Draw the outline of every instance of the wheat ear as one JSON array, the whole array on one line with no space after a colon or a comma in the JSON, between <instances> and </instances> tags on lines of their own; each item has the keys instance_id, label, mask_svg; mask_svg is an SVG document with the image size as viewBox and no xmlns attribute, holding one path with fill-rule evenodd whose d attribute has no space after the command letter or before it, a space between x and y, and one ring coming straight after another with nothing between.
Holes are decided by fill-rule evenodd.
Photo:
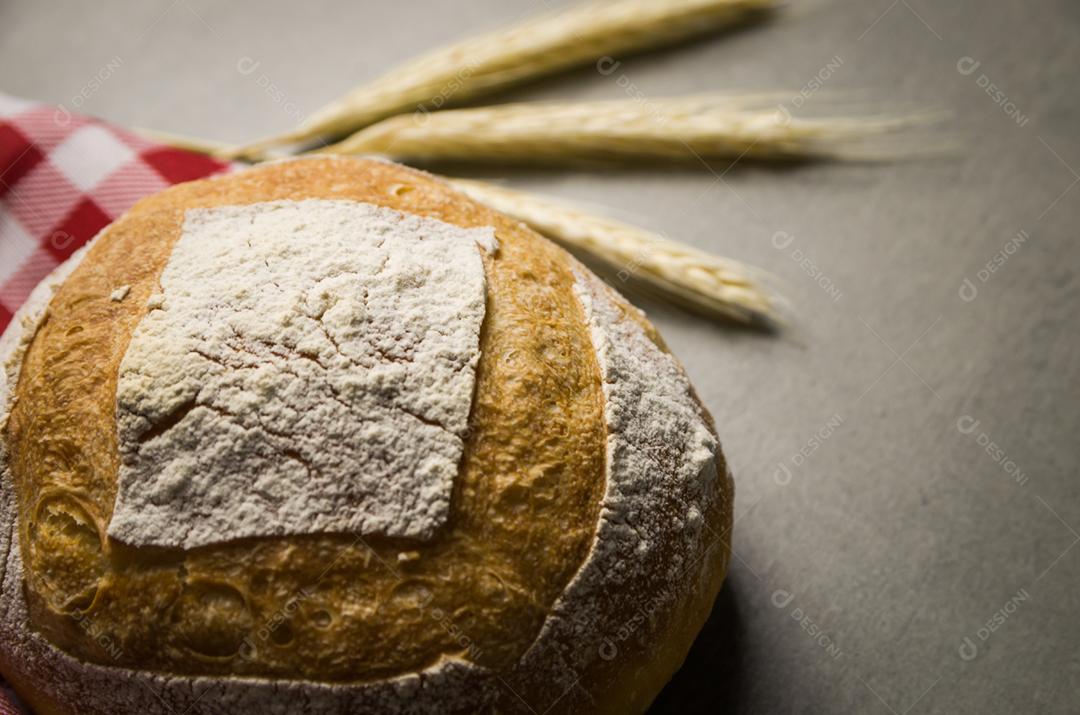
<instances>
[{"instance_id":1,"label":"wheat ear","mask_svg":"<svg viewBox=\"0 0 1080 715\"><path fill-rule=\"evenodd\" d=\"M423 114L399 115L362 130L339 143L318 150L325 153L381 154L401 159L516 162L576 164L591 160L655 160L678 161L715 158L793 159L832 156L856 157L860 148L872 147L875 138L913 124L917 118L797 118L775 105L761 108L762 95L745 98L708 96L675 97L645 101L631 100L567 103L520 103Z\"/></svg>"},{"instance_id":2,"label":"wheat ear","mask_svg":"<svg viewBox=\"0 0 1080 715\"><path fill-rule=\"evenodd\" d=\"M775 8L778 0L595 0L589 3L452 45L420 57L351 92L310 115L298 129L232 150L233 157L260 157L268 148L326 137L341 136L395 114L417 111L435 111L450 103L457 104L489 92L606 57L602 72L618 65L611 57L667 44L733 24Z\"/></svg>"},{"instance_id":3,"label":"wheat ear","mask_svg":"<svg viewBox=\"0 0 1080 715\"><path fill-rule=\"evenodd\" d=\"M769 277L764 272L733 260L716 256L637 227L581 211L563 201L521 192L475 180L449 179L453 186L475 200L520 221L585 258L601 262L610 274L631 287L654 293L710 317L726 318L749 324L772 326L780 324L781 300L765 286Z\"/></svg>"}]
</instances>

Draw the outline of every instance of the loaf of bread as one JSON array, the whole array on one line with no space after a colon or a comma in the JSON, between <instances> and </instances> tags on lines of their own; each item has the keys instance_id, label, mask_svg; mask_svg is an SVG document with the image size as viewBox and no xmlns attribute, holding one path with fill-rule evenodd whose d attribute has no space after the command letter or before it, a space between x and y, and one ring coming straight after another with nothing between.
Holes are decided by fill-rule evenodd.
<instances>
[{"instance_id":1,"label":"loaf of bread","mask_svg":"<svg viewBox=\"0 0 1080 715\"><path fill-rule=\"evenodd\" d=\"M733 487L709 417L678 364L644 316L557 246L422 172L378 160L320 158L281 162L171 188L140 202L40 285L0 341L0 669L37 713L134 713L641 712L680 665L714 601L727 569Z\"/></svg>"}]
</instances>

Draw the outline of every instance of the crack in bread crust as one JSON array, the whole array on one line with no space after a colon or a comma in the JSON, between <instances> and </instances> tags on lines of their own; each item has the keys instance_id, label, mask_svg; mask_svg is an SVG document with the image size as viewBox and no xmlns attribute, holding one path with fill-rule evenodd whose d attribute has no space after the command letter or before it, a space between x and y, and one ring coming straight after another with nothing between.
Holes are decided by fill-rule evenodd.
<instances>
[{"instance_id":1,"label":"crack in bread crust","mask_svg":"<svg viewBox=\"0 0 1080 715\"><path fill-rule=\"evenodd\" d=\"M420 671L449 657L497 671L511 668L537 636L549 610L589 553L604 487L605 435L600 375L580 306L575 300L570 257L518 224L476 205L427 175L387 163L351 160L309 160L270 165L231 176L181 185L141 202L105 234L52 299L47 320L27 350L5 434L18 509L18 537L32 624L48 639L78 658L97 663L181 674L251 675L326 681L369 681ZM185 209L311 198L362 201L467 227L494 226L500 249L484 258L488 293L476 387L464 458L454 486L449 524L430 542L336 534L242 540L190 550L132 548L103 537L116 495L118 460L115 412L117 369L177 238ZM123 300L111 299L118 286L131 286Z\"/></svg>"}]
</instances>

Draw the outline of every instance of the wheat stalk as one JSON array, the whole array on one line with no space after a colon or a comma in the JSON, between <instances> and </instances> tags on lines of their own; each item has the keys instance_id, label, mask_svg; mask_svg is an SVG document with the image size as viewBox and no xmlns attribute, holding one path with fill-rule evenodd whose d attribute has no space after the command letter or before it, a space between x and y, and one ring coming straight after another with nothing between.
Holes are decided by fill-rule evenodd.
<instances>
[{"instance_id":1,"label":"wheat stalk","mask_svg":"<svg viewBox=\"0 0 1080 715\"><path fill-rule=\"evenodd\" d=\"M739 22L774 8L778 0L618 0L602 2L596 1L455 44L420 57L351 92L309 116L298 129L230 151L232 157L260 157L271 147L346 134L383 119L404 112L437 110L449 103L457 104L483 94L599 59L663 45Z\"/></svg>"},{"instance_id":2,"label":"wheat stalk","mask_svg":"<svg viewBox=\"0 0 1080 715\"><path fill-rule=\"evenodd\" d=\"M923 120L919 117L847 119L841 118L796 118L776 104L763 107L764 95L745 97L697 96L658 99L565 103L520 103L422 114L400 115L363 129L340 143L319 149L320 153L381 154L401 159L554 163L578 164L590 160L675 160L722 158L789 159L834 156L856 157L860 148L871 146L877 137Z\"/></svg>"},{"instance_id":3,"label":"wheat stalk","mask_svg":"<svg viewBox=\"0 0 1080 715\"><path fill-rule=\"evenodd\" d=\"M768 277L764 272L733 260L713 255L638 227L584 212L562 201L521 192L474 180L449 179L453 186L475 200L526 224L583 257L601 262L610 274L636 288L651 292L708 316L726 318L749 324L772 326L781 323L781 300L765 286Z\"/></svg>"}]
</instances>

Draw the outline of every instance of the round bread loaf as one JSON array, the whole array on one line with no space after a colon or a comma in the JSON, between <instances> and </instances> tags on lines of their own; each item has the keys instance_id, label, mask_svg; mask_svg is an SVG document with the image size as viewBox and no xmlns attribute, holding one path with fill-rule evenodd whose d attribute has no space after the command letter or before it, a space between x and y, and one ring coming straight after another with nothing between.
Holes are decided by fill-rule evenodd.
<instances>
[{"instance_id":1,"label":"round bread loaf","mask_svg":"<svg viewBox=\"0 0 1080 715\"><path fill-rule=\"evenodd\" d=\"M171 188L139 203L39 286L0 341L0 669L38 713L140 713L631 712L644 710L683 660L727 572L733 487L709 417L681 369L644 316L567 254L524 226L471 201L429 174L381 161L323 158L283 162Z\"/></svg>"}]
</instances>

